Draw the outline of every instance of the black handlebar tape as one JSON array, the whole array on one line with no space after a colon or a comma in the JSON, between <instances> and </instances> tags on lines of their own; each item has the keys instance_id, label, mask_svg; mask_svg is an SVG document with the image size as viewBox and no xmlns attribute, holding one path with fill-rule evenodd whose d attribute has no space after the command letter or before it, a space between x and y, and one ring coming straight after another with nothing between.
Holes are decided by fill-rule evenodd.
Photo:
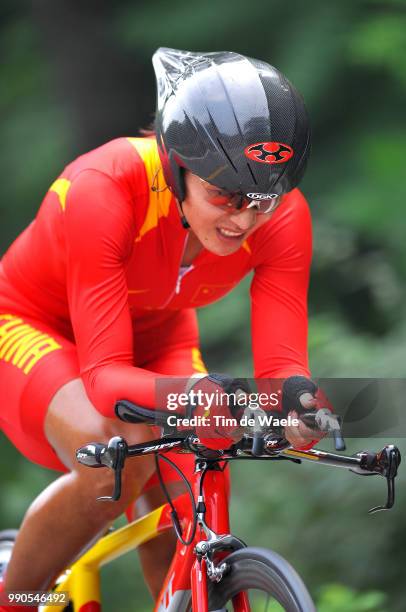
<instances>
[{"instance_id":1,"label":"black handlebar tape","mask_svg":"<svg viewBox=\"0 0 406 612\"><path fill-rule=\"evenodd\" d=\"M127 400L118 400L115 405L115 413L118 418L123 421L133 423L145 423L153 425L165 425L167 422L168 412L151 408L147 408L134 404ZM183 416L177 413L171 413L178 417Z\"/></svg>"},{"instance_id":2,"label":"black handlebar tape","mask_svg":"<svg viewBox=\"0 0 406 612\"><path fill-rule=\"evenodd\" d=\"M115 405L115 412L117 417L121 420L126 422L135 423L149 423L153 424L155 420L155 415L153 410L136 405L126 400L119 400Z\"/></svg>"}]
</instances>

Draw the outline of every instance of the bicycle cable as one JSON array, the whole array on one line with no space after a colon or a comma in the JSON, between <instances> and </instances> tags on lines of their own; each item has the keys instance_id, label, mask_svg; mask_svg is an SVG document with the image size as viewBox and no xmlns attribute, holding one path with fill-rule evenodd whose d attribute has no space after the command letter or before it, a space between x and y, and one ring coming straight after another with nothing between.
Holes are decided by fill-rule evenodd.
<instances>
[{"instance_id":1,"label":"bicycle cable","mask_svg":"<svg viewBox=\"0 0 406 612\"><path fill-rule=\"evenodd\" d=\"M192 489L185 475L172 460L158 453L155 453L155 461L156 469L159 481L167 501L171 508L171 518L176 535L183 545L188 546L193 542L196 533L197 525L197 509ZM189 539L185 540L181 532L181 528L179 518L175 507L163 479L159 463L160 459L165 461L173 467L183 480L187 488L189 496L191 500L193 519L193 527Z\"/></svg>"}]
</instances>

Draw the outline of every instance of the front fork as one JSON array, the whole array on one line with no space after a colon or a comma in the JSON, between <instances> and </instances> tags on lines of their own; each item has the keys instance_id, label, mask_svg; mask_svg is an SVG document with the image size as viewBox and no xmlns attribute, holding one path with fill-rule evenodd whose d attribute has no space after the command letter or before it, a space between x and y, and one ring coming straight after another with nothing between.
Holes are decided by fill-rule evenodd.
<instances>
[{"instance_id":1,"label":"front fork","mask_svg":"<svg viewBox=\"0 0 406 612\"><path fill-rule=\"evenodd\" d=\"M206 560L203 557L201 560L196 559L193 565L191 573L192 606L193 612L208 612L208 591L207 568ZM236 595L232 600L233 606L235 612L251 612L251 609L247 593L241 592Z\"/></svg>"},{"instance_id":2,"label":"front fork","mask_svg":"<svg viewBox=\"0 0 406 612\"><path fill-rule=\"evenodd\" d=\"M207 493L209 522L219 530L227 532L223 535L219 535L209 527L206 521L206 506L204 497L197 489L197 520L199 529L205 535L207 539L197 541L194 550L196 557L191 570L192 608L194 612L208 612L208 589L209 581L219 582L228 568L226 561L221 559L216 564L213 559L215 554L227 550L236 550L246 546L244 542L229 533L228 508L228 501L225 495L215 500L219 492L215 490L216 476L214 471L210 470L205 476L205 492ZM235 611L242 612L250 612L248 598L244 592L233 598L233 606ZM203 462L196 466L197 471L207 470L207 465ZM210 495L210 489L214 486L214 496Z\"/></svg>"},{"instance_id":3,"label":"front fork","mask_svg":"<svg viewBox=\"0 0 406 612\"><path fill-rule=\"evenodd\" d=\"M192 605L193 612L208 612L207 564L205 558L200 559L196 558L192 567L191 574Z\"/></svg>"},{"instance_id":4,"label":"front fork","mask_svg":"<svg viewBox=\"0 0 406 612\"><path fill-rule=\"evenodd\" d=\"M192 610L194 612L208 612L208 566L205 558L200 559L196 558L191 571ZM235 612L251 612L251 608L248 597L248 593L241 592L232 598L233 608Z\"/></svg>"},{"instance_id":5,"label":"front fork","mask_svg":"<svg viewBox=\"0 0 406 612\"><path fill-rule=\"evenodd\" d=\"M179 543L168 574L154 608L154 612L183 612L190 611L191 602L193 612L208 612L210 583L221 579L226 567L225 559L228 551L246 546L245 544L230 534L228 507L228 489L224 471L217 469L209 469L204 478L204 496L200 497L200 485L203 472L207 466L206 461L198 461L191 482L194 498L197 502L197 532L191 546ZM190 536L193 518L185 507L188 503L186 493L181 502L174 501L180 521L186 527L186 537ZM244 594L240 594L233 599L234 610L241 612L250 612L249 604L244 605Z\"/></svg>"}]
</instances>

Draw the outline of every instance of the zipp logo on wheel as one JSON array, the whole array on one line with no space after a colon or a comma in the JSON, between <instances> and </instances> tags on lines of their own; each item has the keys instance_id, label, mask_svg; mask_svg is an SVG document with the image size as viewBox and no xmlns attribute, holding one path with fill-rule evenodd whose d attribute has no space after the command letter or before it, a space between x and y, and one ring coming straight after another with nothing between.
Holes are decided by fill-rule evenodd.
<instances>
[{"instance_id":1,"label":"zipp logo on wheel","mask_svg":"<svg viewBox=\"0 0 406 612\"><path fill-rule=\"evenodd\" d=\"M263 142L250 145L244 149L244 154L250 159L262 163L274 164L283 163L289 160L293 156L294 152L292 148L285 144L277 142Z\"/></svg>"}]
</instances>

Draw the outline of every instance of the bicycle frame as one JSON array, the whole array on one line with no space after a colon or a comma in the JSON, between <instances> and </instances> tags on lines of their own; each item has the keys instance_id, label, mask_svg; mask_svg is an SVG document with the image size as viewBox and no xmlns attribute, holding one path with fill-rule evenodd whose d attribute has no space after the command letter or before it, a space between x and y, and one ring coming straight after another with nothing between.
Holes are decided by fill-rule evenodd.
<instances>
[{"instance_id":1,"label":"bicycle frame","mask_svg":"<svg viewBox=\"0 0 406 612\"><path fill-rule=\"evenodd\" d=\"M197 529L192 543L188 547L178 541L176 552L173 559L156 604L154 612L181 612L190 608L190 602L192 598L193 610L197 612L207 612L208 608L207 591L207 574L204 559L198 559L194 550L200 539L206 540L206 536ZM210 469L205 476L204 486L207 523L216 534L230 534L228 507L229 497L224 472ZM183 504L180 515L187 524L184 537L186 540L191 536L192 520L190 500L186 500L186 504ZM196 500L199 496L200 472L195 472L192 478L192 489ZM189 507L186 517L184 509L185 505ZM177 505L182 507L182 503Z\"/></svg>"},{"instance_id":2,"label":"bicycle frame","mask_svg":"<svg viewBox=\"0 0 406 612\"><path fill-rule=\"evenodd\" d=\"M169 504L165 504L152 512L122 528L103 537L75 563L67 571L55 588L56 592L68 591L74 607L75 612L101 612L100 579L100 568L111 561L136 548L141 544L152 539L172 527ZM43 612L54 612L58 610L62 611L65 606L53 606L44 606Z\"/></svg>"},{"instance_id":3,"label":"bicycle frame","mask_svg":"<svg viewBox=\"0 0 406 612\"><path fill-rule=\"evenodd\" d=\"M171 509L168 502L152 512L122 528L103 537L68 570L64 579L57 584L56 591L69 591L75 612L101 612L100 579L99 571L101 567L131 550L172 528ZM206 583L207 577L205 569L197 559L193 549L201 538L197 529L195 538L188 547L178 541L176 551L160 594L154 608L155 612L181 612L190 608L192 598L194 612L207 612L208 608ZM228 494L225 476L222 471L210 470L205 475L204 487L206 502L206 519L212 530L220 534L229 534ZM189 495L185 493L177 498L173 502L179 517L185 539L190 537L193 522L192 511ZM191 485L196 500L199 494L200 471L193 475ZM43 612L55 612L64 608L55 605L43 607ZM238 612L247 612L249 608L237 607Z\"/></svg>"}]
</instances>

